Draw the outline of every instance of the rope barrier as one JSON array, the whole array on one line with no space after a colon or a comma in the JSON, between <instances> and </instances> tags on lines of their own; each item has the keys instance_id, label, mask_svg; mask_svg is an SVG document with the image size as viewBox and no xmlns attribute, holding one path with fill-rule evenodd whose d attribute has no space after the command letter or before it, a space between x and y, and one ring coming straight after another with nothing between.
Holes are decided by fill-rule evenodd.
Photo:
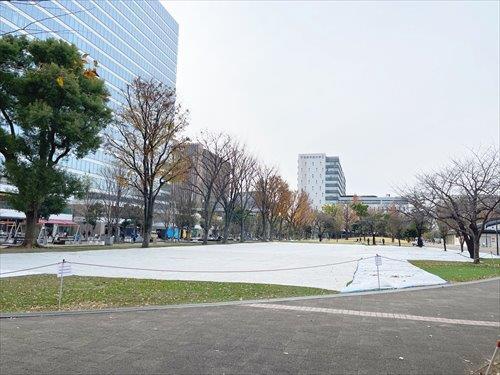
<instances>
[{"instance_id":1,"label":"rope barrier","mask_svg":"<svg viewBox=\"0 0 500 375\"><path fill-rule=\"evenodd\" d=\"M54 263L40 266L23 269L12 271L4 272L0 272L0 276L8 274L17 273L32 270L49 267L57 265L61 263L62 262L56 262L58 263Z\"/></svg>"},{"instance_id":2,"label":"rope barrier","mask_svg":"<svg viewBox=\"0 0 500 375\"><path fill-rule=\"evenodd\" d=\"M66 261L68 263L79 265L94 267L107 268L120 269L130 270L147 271L160 272L181 273L249 273L272 272L309 269L333 266L355 262L365 259L370 259L368 258L359 258L357 259L334 263L323 264L317 265L296 267L284 268L269 269L251 270L237 270L239 271L231 270L186 270L164 269L157 269L143 268L120 266L107 265L86 263Z\"/></svg>"},{"instance_id":3,"label":"rope barrier","mask_svg":"<svg viewBox=\"0 0 500 375\"><path fill-rule=\"evenodd\" d=\"M381 258L384 258L390 260L402 262L407 263L409 262L406 260L404 260L392 258L385 256L381 256Z\"/></svg>"}]
</instances>

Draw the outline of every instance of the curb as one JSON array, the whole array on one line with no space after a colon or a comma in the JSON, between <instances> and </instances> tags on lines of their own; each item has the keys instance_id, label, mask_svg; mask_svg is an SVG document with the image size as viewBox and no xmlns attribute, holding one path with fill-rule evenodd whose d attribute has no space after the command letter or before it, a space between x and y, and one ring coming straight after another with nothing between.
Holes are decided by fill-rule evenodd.
<instances>
[{"instance_id":1,"label":"curb","mask_svg":"<svg viewBox=\"0 0 500 375\"><path fill-rule=\"evenodd\" d=\"M488 282L494 281L498 281L500 287L500 277L459 283L450 283L428 286L403 288L399 289L378 290L370 291L320 295L310 296L252 300L205 303L199 303L135 307L112 308L95 310L50 311L31 312L21 313L4 313L0 314L0 319L28 318L37 317L49 317L98 314L107 314L133 312L141 312L160 311L172 309L236 306L259 303L268 303L325 299L329 299L360 296L396 293L408 292L453 287L458 287Z\"/></svg>"}]
</instances>

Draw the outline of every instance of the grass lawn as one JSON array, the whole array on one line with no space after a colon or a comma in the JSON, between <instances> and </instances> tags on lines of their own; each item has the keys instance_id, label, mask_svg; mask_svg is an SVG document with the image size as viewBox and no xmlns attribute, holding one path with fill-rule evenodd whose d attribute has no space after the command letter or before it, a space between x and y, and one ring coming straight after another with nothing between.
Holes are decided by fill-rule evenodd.
<instances>
[{"instance_id":1,"label":"grass lawn","mask_svg":"<svg viewBox=\"0 0 500 375\"><path fill-rule=\"evenodd\" d=\"M41 248L31 248L31 249L19 247L10 247L0 248L0 254L19 253L56 252L71 252L78 251L101 250L123 249L140 248L142 243L118 243L111 246L99 245L52 245ZM150 248L159 248L177 246L197 246L203 244L197 241L195 242L159 242L150 244ZM208 243L213 245L213 242Z\"/></svg>"},{"instance_id":2,"label":"grass lawn","mask_svg":"<svg viewBox=\"0 0 500 375\"><path fill-rule=\"evenodd\" d=\"M321 242L317 239L304 239L297 241L289 241L292 242L317 243L330 244L345 244L368 245L367 240L373 241L371 236L366 236L366 241L361 237L352 237L348 239L343 238L337 239L330 239L324 238ZM394 246L398 246L398 241L396 238L393 243L391 237L380 237L376 236L376 244L382 246L382 239L384 239L386 247L389 245ZM401 247L412 247L412 243L405 240L401 240ZM361 242L359 242L359 238L361 238ZM355 241L358 240L358 242Z\"/></svg>"},{"instance_id":3,"label":"grass lawn","mask_svg":"<svg viewBox=\"0 0 500 375\"><path fill-rule=\"evenodd\" d=\"M335 293L335 291L313 288L264 284L184 281L91 277L69 276L64 278L64 288L61 308L65 310L96 309L111 307L138 306L212 302L288 297L329 294ZM0 312L10 312L54 310L58 310L58 301L59 279L54 275L32 275L0 279Z\"/></svg>"},{"instance_id":4,"label":"grass lawn","mask_svg":"<svg viewBox=\"0 0 500 375\"><path fill-rule=\"evenodd\" d=\"M71 252L97 250L124 250L134 248L141 248L141 244L139 241L135 243L116 243L110 246L102 245L55 245L51 245L44 247L35 248L11 247L0 247L0 254L21 253L59 252ZM150 243L150 248L163 248L185 246L196 246L218 245L222 245L222 242L218 241L209 241L207 245L203 245L201 241L194 241L164 242L160 241L155 243ZM241 243L238 241L229 241L227 245ZM257 241L245 241L245 243L251 243Z\"/></svg>"},{"instance_id":5,"label":"grass lawn","mask_svg":"<svg viewBox=\"0 0 500 375\"><path fill-rule=\"evenodd\" d=\"M436 275L448 281L455 282L460 282L484 279L495 277L500 277L500 259L481 259L481 264L474 264L471 262L456 262L434 261L421 260L409 261L412 264L426 271Z\"/></svg>"}]
</instances>

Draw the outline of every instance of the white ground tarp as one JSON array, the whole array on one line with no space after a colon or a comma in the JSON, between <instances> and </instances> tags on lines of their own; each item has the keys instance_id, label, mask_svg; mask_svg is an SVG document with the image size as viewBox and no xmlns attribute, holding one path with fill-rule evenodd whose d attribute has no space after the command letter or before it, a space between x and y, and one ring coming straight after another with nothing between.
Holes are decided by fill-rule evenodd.
<instances>
[{"instance_id":1,"label":"white ground tarp","mask_svg":"<svg viewBox=\"0 0 500 375\"><path fill-rule=\"evenodd\" d=\"M417 268L404 261L411 259L443 260L450 261L471 261L466 257L454 251L445 252L435 248L409 248L388 246L338 245L313 243L250 243L242 244L199 246L182 246L162 248L88 251L5 254L0 254L0 269L1 277L48 273L57 273L57 266L4 275L2 273L63 261L96 264L106 267L99 267L75 264L71 266L73 274L85 276L120 277L174 280L189 280L264 283L313 287L350 292L378 288L375 263L373 257L378 254L398 260L391 261L384 258L381 267L381 283L384 288L397 288L413 286L441 284L445 281ZM342 262L350 262L337 265L302 269L282 270L278 269L315 266ZM122 268L113 268L108 266L150 269L148 270L134 270ZM357 262L358 258L370 258L361 261Z\"/></svg>"}]
</instances>

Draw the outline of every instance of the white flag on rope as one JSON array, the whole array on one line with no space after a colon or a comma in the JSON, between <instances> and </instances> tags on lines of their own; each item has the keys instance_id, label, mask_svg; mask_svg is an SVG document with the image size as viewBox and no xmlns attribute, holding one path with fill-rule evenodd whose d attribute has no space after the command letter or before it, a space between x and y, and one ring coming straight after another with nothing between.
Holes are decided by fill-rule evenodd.
<instances>
[{"instance_id":1,"label":"white flag on rope","mask_svg":"<svg viewBox=\"0 0 500 375\"><path fill-rule=\"evenodd\" d=\"M57 277L65 276L69 276L72 274L71 265L70 263L66 262L62 262L58 264L58 268Z\"/></svg>"}]
</instances>

